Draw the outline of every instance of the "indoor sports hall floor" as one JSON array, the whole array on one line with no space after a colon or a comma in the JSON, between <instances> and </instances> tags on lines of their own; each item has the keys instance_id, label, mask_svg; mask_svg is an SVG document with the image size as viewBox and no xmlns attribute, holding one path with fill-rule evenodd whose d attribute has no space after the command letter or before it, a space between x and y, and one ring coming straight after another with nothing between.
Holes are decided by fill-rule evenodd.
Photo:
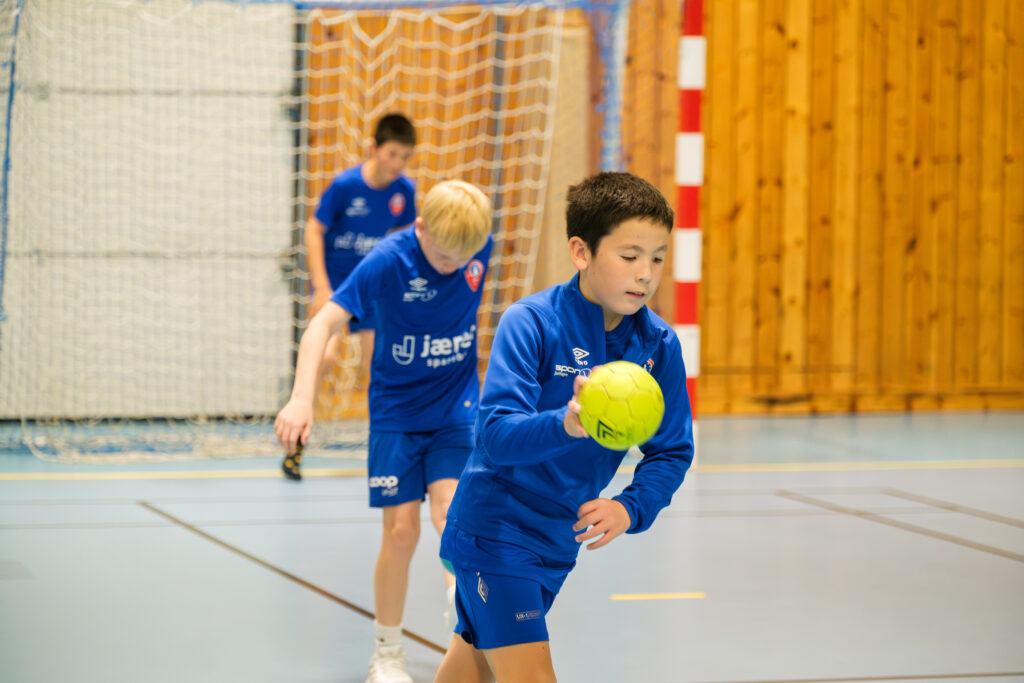
<instances>
[{"instance_id":1,"label":"indoor sports hall floor","mask_svg":"<svg viewBox=\"0 0 1024 683\"><path fill-rule=\"evenodd\" d=\"M808 418L719 418L700 421L700 464L649 533L620 539L596 552L584 552L548 618L556 667L561 683L637 683L821 681L1024 681L1024 413ZM367 509L364 479L335 474L360 462L309 458L306 481L291 483L277 476L277 458L216 460L169 465L61 465L38 460L26 453L0 452L0 680L6 683L97 682L362 682L371 645L372 571L378 545L378 514ZM409 670L417 682L431 681L447 639L441 617L444 605L436 536L425 519L407 604ZM610 489L629 481L621 473Z\"/></svg>"}]
</instances>

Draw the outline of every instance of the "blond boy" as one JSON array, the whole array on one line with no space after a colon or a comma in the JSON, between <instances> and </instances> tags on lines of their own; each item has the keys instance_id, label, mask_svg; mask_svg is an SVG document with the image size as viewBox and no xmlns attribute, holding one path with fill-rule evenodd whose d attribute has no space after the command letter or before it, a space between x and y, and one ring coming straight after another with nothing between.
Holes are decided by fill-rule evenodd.
<instances>
[{"instance_id":1,"label":"blond boy","mask_svg":"<svg viewBox=\"0 0 1024 683\"><path fill-rule=\"evenodd\" d=\"M313 423L313 405L318 364L329 339L351 320L374 316L376 337L369 390L370 436L368 455L369 506L383 509L382 541L374 576L376 646L370 662L369 683L410 683L400 638L410 562L419 538L419 509L425 496L429 496L432 523L440 534L461 472L474 443L474 424L479 394L476 345L476 317L491 249L491 203L477 187L461 181L443 181L428 192L414 226L386 236L360 263L312 320L301 341L292 396L274 421L277 438L289 454L308 439ZM450 596L455 579L445 571Z\"/></svg>"}]
</instances>

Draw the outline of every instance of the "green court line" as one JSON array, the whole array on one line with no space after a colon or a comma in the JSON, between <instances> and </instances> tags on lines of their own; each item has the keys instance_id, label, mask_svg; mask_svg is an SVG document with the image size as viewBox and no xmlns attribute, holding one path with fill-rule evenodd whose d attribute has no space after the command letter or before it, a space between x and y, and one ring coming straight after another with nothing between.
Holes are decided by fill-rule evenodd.
<instances>
[{"instance_id":1,"label":"green court line","mask_svg":"<svg viewBox=\"0 0 1024 683\"><path fill-rule=\"evenodd\" d=\"M977 460L889 461L839 462L742 463L714 465L697 464L691 470L700 473L824 472L923 470L1003 469L1024 468L1024 459L984 459ZM67 480L76 481L99 480L219 479L278 478L282 476L277 468L256 470L165 470L143 471L76 472L0 472L0 481L22 481ZM360 477L366 475L366 468L343 468L339 469L319 468L303 468L303 477ZM624 465L617 470L621 474L633 473L635 465Z\"/></svg>"}]
</instances>

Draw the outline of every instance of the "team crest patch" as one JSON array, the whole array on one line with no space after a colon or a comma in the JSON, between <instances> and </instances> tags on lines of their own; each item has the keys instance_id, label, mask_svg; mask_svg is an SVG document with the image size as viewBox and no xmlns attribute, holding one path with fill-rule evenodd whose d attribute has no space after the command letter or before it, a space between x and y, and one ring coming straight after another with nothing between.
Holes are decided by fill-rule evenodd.
<instances>
[{"instance_id":1,"label":"team crest patch","mask_svg":"<svg viewBox=\"0 0 1024 683\"><path fill-rule=\"evenodd\" d=\"M389 201L389 209L393 216L397 217L401 214L405 207L406 200L402 193L398 192L393 195Z\"/></svg>"},{"instance_id":2,"label":"team crest patch","mask_svg":"<svg viewBox=\"0 0 1024 683\"><path fill-rule=\"evenodd\" d=\"M649 358L644 364L644 368L649 374L653 373L654 363L653 359Z\"/></svg>"},{"instance_id":3,"label":"team crest patch","mask_svg":"<svg viewBox=\"0 0 1024 683\"><path fill-rule=\"evenodd\" d=\"M484 266L479 260L474 259L468 263L464 271L467 282L470 287L474 292L478 289L484 273Z\"/></svg>"}]
</instances>

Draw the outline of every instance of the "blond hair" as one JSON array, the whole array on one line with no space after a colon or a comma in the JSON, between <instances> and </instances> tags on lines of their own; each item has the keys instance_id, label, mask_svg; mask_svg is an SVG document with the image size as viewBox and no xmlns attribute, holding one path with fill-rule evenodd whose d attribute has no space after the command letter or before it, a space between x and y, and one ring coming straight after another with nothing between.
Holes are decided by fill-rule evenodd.
<instances>
[{"instance_id":1,"label":"blond hair","mask_svg":"<svg viewBox=\"0 0 1024 683\"><path fill-rule=\"evenodd\" d=\"M420 213L424 223L431 234L442 249L452 249L464 254L471 254L480 250L486 242L491 229L491 203L481 190L474 185L460 180L447 180L437 184L427 193L423 201Z\"/></svg>"}]
</instances>

